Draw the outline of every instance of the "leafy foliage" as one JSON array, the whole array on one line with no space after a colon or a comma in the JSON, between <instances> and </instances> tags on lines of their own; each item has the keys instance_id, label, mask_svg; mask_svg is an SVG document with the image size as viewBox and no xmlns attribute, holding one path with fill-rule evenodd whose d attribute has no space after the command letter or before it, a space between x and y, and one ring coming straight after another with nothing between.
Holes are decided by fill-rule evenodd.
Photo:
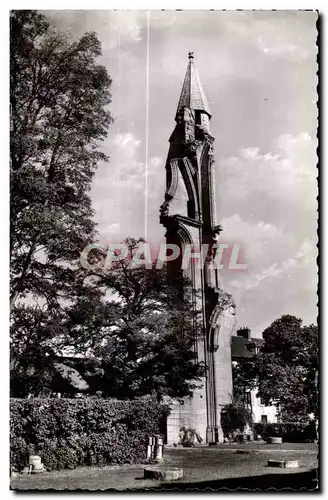
<instances>
[{"instance_id":1,"label":"leafy foliage","mask_svg":"<svg viewBox=\"0 0 328 500\"><path fill-rule=\"evenodd\" d=\"M251 411L243 406L238 406L234 404L230 404L223 407L221 411L221 425L223 432L225 436L230 436L234 431L238 431L243 432L246 426L252 424L252 416Z\"/></svg>"},{"instance_id":2,"label":"leafy foliage","mask_svg":"<svg viewBox=\"0 0 328 500\"><path fill-rule=\"evenodd\" d=\"M92 310L90 316L87 312L90 306L82 296L70 312L72 321L70 328L72 345L77 349L90 348L94 356L103 360L102 366L105 372L98 389L110 397L131 398L155 392L159 399L164 396L181 397L191 394L193 389L199 384L204 373L204 366L197 362L194 348L197 332L198 313L189 281L181 276L179 284L171 282L165 269L156 269L155 261L151 266L131 266L131 261L141 240L129 238L125 241L129 249L128 256L119 260L108 270L100 266L97 272L92 270L89 277L99 289L103 290L106 296L113 297L111 301L105 301L97 310L97 317ZM86 317L91 317L98 321L94 328ZM105 309L107 312L106 321L102 322Z\"/></svg>"},{"instance_id":3,"label":"leafy foliage","mask_svg":"<svg viewBox=\"0 0 328 500\"><path fill-rule=\"evenodd\" d=\"M316 325L302 326L302 320L290 315L285 315L272 323L262 334L265 341L260 353L256 359L257 370L259 375L259 395L272 403L279 404L281 411L281 418L288 421L295 420L307 420L307 415L312 412L318 414L318 394L315 380L319 362L318 349L318 329Z\"/></svg>"},{"instance_id":4,"label":"leafy foliage","mask_svg":"<svg viewBox=\"0 0 328 500\"><path fill-rule=\"evenodd\" d=\"M270 437L282 437L284 442L300 442L313 441L316 437L315 427L314 422L310 424L309 423L295 422L286 422L282 423L254 423L254 435L261 435L262 439L266 440Z\"/></svg>"},{"instance_id":5,"label":"leafy foliage","mask_svg":"<svg viewBox=\"0 0 328 500\"><path fill-rule=\"evenodd\" d=\"M257 387L257 376L256 363L254 358L247 358L236 363L232 363L233 390L233 399L237 406L247 406L248 403L247 398L247 393L251 391Z\"/></svg>"},{"instance_id":6,"label":"leafy foliage","mask_svg":"<svg viewBox=\"0 0 328 500\"><path fill-rule=\"evenodd\" d=\"M38 361L52 354L53 340L64 335L67 321L67 310L80 294L90 297L90 290L83 283L83 274L77 265L77 260L85 245L95 240L96 234L90 195L91 182L99 161L107 161L106 155L101 151L100 142L106 136L111 117L108 107L111 99L110 88L111 80L105 68L97 63L101 50L100 43L94 33L87 33L72 43L67 36L53 29L44 16L34 11L22 10L11 12L10 51L10 98L11 120L10 147L10 222L12 361L19 371L15 374L23 380L28 358L38 365Z\"/></svg>"},{"instance_id":7,"label":"leafy foliage","mask_svg":"<svg viewBox=\"0 0 328 500\"><path fill-rule=\"evenodd\" d=\"M183 445L185 447L193 447L196 441L200 444L203 440L201 436L197 433L196 429L184 426L180 428L179 437L180 439L179 443Z\"/></svg>"},{"instance_id":8,"label":"leafy foliage","mask_svg":"<svg viewBox=\"0 0 328 500\"><path fill-rule=\"evenodd\" d=\"M41 395L53 388L54 371L52 361L61 351L71 348L73 353L103 359L103 374L98 378L99 386L91 389L112 397L131 398L155 392L160 399L164 394L181 397L190 394L203 375L203 368L195 358L196 314L194 304L195 300L182 278L179 288L169 283L165 270L139 268L129 269L126 261L122 260L110 270L94 269L88 273L77 264L81 251L97 238L90 196L91 183L98 163L107 160L99 144L106 136L111 117L108 107L111 99L110 88L111 80L105 68L97 63L102 50L95 33L87 33L76 41L53 29L44 16L34 11L12 11L11 17L10 72L11 135L10 140L11 198L11 327L12 394L18 396ZM130 251L134 252L137 241L129 239ZM103 256L97 251L90 259L96 262Z\"/></svg>"},{"instance_id":9,"label":"leafy foliage","mask_svg":"<svg viewBox=\"0 0 328 500\"><path fill-rule=\"evenodd\" d=\"M91 271L87 277L89 294L82 292L66 312L64 320L59 314L58 324L47 321L47 317L39 319L45 323L43 327L37 326L31 338L31 351L38 338L40 347L47 355L47 360L53 360L59 346L72 349L74 353L84 358L86 363L91 359L100 360L99 371L88 379L91 394L102 392L102 396L129 399L153 393L160 399L164 396L179 397L190 395L195 387L201 385L205 367L197 361L194 348L198 329L198 312L195 307L195 297L188 280L182 276L179 283L171 283L166 270L157 270L154 262L148 269L143 266L131 267L130 263L139 242L131 238L126 241L130 251L130 256L116 262L111 269L105 269L101 266ZM45 387L54 390L54 379L50 380L40 376L40 371L35 367L35 378L27 377L30 385L34 384L33 395L41 395ZM28 337L28 324L22 323L20 334L17 328L13 347L19 352L21 340ZM12 386L13 390L16 386L25 387L20 382L27 370L19 373L18 384ZM16 396L23 396L22 392L11 392ZM24 339L25 354L28 346ZM56 328L61 330L54 336Z\"/></svg>"},{"instance_id":10,"label":"leafy foliage","mask_svg":"<svg viewBox=\"0 0 328 500\"><path fill-rule=\"evenodd\" d=\"M146 460L147 438L148 434L155 434L160 431L162 420L168 412L168 408L157 403L156 399L146 397L131 401L120 401L88 398L83 400L69 399L12 399L10 407L11 417L10 425L11 431L11 467L15 470L21 471L27 464L29 454L39 454L47 470L55 469L72 468L84 465L91 465L98 466L119 463L141 463Z\"/></svg>"},{"instance_id":11,"label":"leafy foliage","mask_svg":"<svg viewBox=\"0 0 328 500\"><path fill-rule=\"evenodd\" d=\"M106 135L111 118L107 106L110 101L110 79L105 68L96 62L101 53L100 43L94 33L88 33L76 42L70 43L66 36L52 29L44 16L32 11L14 11L11 16L10 76L11 132L10 138L11 196L11 296L13 305L18 297L24 297L28 293L41 298L51 307L55 307L62 296L67 297L74 282L73 261L77 259L85 245L93 239L95 226L89 193L93 176L99 161L108 159L99 149L99 143Z\"/></svg>"}]
</instances>

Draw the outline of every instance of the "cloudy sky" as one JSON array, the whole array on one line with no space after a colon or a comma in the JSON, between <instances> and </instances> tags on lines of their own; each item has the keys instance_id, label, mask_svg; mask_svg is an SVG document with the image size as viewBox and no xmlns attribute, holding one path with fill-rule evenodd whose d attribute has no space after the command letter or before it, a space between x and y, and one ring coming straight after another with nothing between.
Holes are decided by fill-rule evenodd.
<instances>
[{"instance_id":1,"label":"cloudy sky","mask_svg":"<svg viewBox=\"0 0 328 500\"><path fill-rule=\"evenodd\" d=\"M316 13L294 11L241 12L203 11L101 11L46 11L47 15L55 25L75 38L87 31L96 31L103 47L102 61L113 80L112 113L115 119L103 147L111 159L109 164L101 164L94 180L92 196L102 243L121 241L126 236L144 236L153 244L163 241L164 231L158 221L158 209L163 200L165 184L165 165L169 137L174 127L174 117L187 65L189 51L194 51L196 67L212 110L211 130L215 138L217 222L223 225L222 242L241 243L248 269L244 271L223 271L224 288L236 298L238 326L249 326L257 336L275 319L286 312L303 318L306 324L316 321L317 310L316 227L316 176L317 80Z\"/></svg>"}]
</instances>

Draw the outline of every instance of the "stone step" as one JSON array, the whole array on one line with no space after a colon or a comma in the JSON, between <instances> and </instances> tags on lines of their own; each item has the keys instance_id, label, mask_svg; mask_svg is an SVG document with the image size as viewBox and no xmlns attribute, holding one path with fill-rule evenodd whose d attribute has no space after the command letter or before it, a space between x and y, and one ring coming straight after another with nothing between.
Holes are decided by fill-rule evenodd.
<instances>
[{"instance_id":1,"label":"stone step","mask_svg":"<svg viewBox=\"0 0 328 500\"><path fill-rule=\"evenodd\" d=\"M269 443L274 444L282 444L282 438L280 437L269 437L268 440Z\"/></svg>"}]
</instances>

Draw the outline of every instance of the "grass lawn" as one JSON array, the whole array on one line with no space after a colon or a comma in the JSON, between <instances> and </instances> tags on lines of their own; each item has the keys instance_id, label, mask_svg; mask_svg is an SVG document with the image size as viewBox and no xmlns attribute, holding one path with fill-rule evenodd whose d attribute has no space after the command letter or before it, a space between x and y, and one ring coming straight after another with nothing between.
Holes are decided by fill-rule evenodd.
<instances>
[{"instance_id":1,"label":"grass lawn","mask_svg":"<svg viewBox=\"0 0 328 500\"><path fill-rule=\"evenodd\" d=\"M313 444L297 444L285 443L281 445L260 445L256 444L234 445L221 445L217 447L174 448L166 448L164 452L164 464L184 468L184 477L173 483L164 483L154 480L143 480L143 465L110 466L101 468L81 468L70 470L48 472L38 475L11 477L11 488L23 490L32 489L53 489L57 490L92 489L115 489L119 490L134 489L168 489L177 488L181 490L192 489L229 489L244 488L253 490L257 488L264 489L275 488L314 489L316 484L312 481L317 465L317 446ZM300 468L296 469L267 468L267 459L299 460ZM237 449L248 450L249 454L236 454Z\"/></svg>"}]
</instances>

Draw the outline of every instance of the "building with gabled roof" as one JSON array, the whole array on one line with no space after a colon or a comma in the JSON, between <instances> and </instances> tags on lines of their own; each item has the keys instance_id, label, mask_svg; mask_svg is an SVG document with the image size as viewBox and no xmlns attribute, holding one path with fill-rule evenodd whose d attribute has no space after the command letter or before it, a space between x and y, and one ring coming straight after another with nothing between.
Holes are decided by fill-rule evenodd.
<instances>
[{"instance_id":1,"label":"building with gabled roof","mask_svg":"<svg viewBox=\"0 0 328 500\"><path fill-rule=\"evenodd\" d=\"M251 330L246 327L245 328L241 328L236 331L236 335L231 337L231 354L232 364L242 363L243 361L251 359L258 354L259 350L264 343L264 339L251 337ZM263 423L273 423L277 422L277 407L274 405L267 405L263 399L257 396L258 392L258 388L248 391L245 395L245 400L248 407L252 413L254 423L262 422Z\"/></svg>"}]
</instances>

